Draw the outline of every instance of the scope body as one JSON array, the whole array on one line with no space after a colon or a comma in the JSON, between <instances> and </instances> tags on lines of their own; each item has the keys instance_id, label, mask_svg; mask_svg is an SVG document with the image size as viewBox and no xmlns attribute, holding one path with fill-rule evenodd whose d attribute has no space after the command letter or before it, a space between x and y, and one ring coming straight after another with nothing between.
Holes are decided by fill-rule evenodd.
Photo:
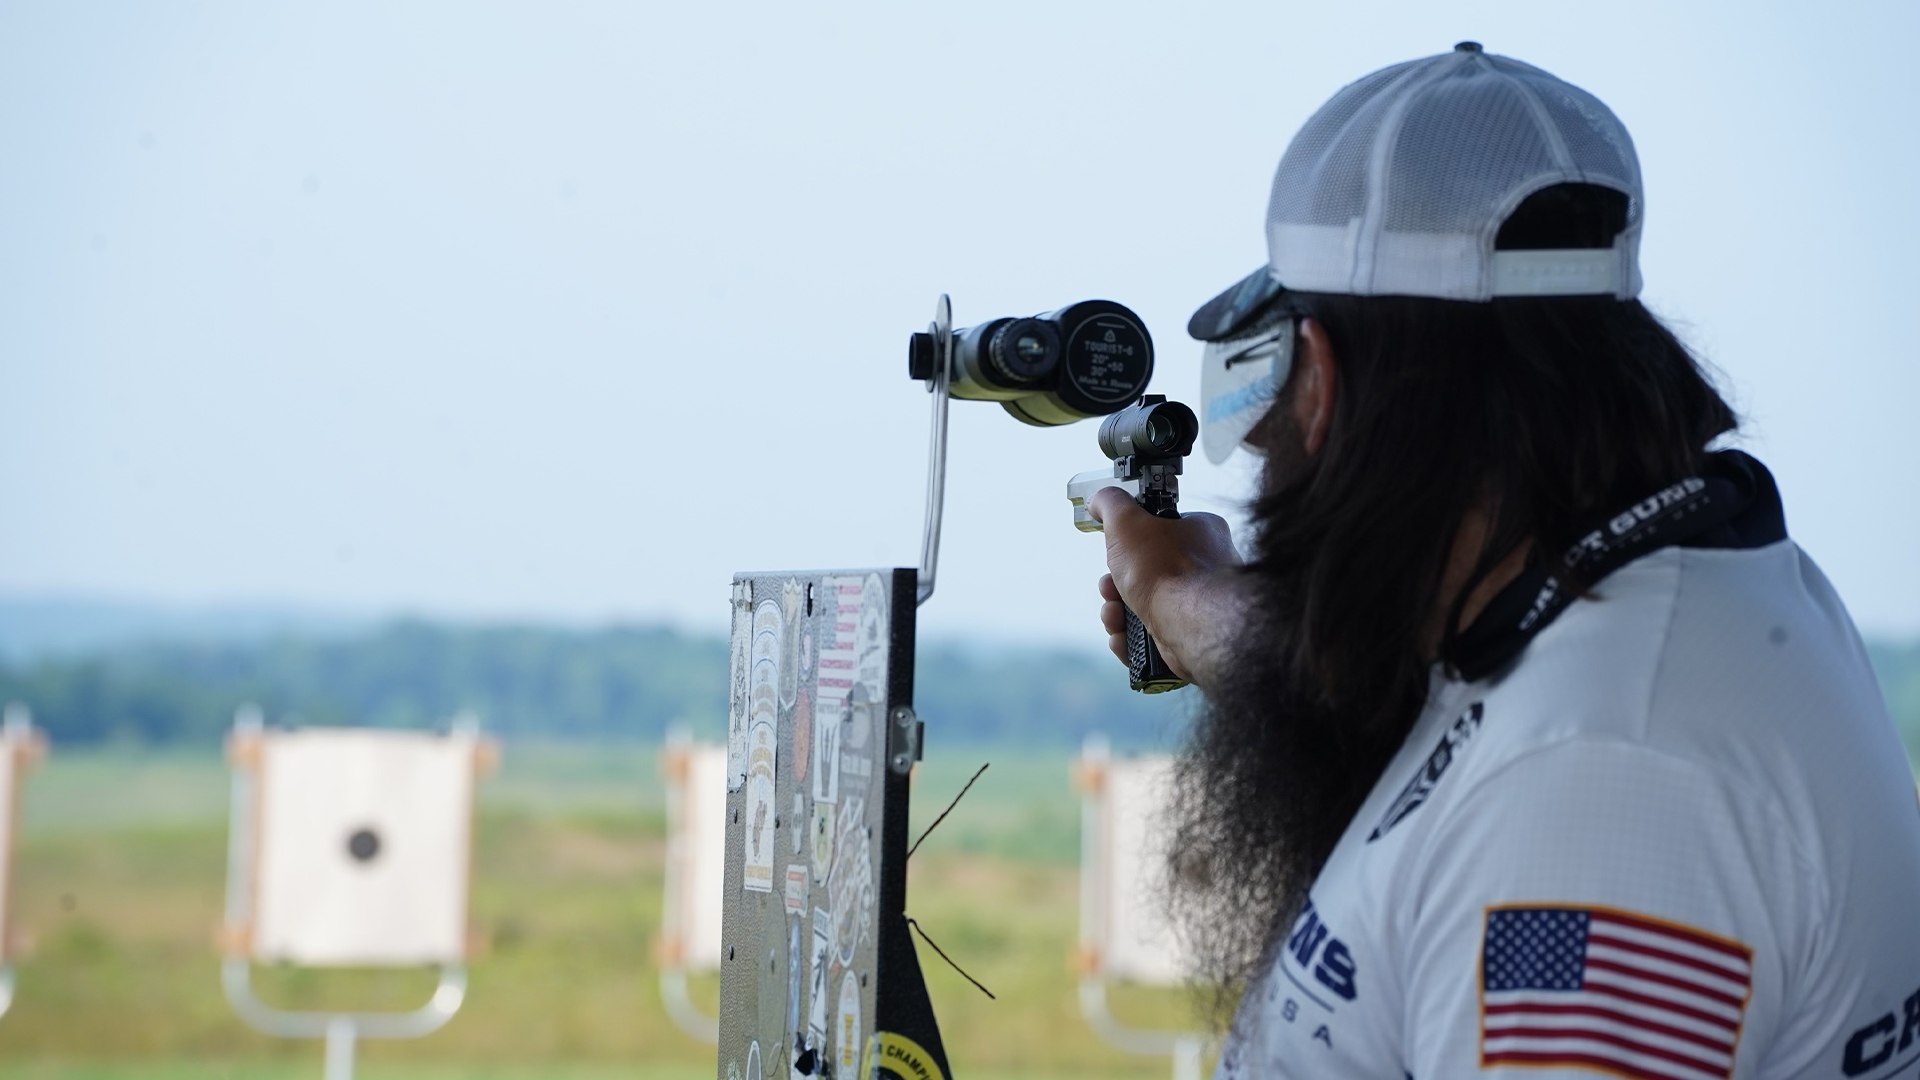
<instances>
[{"instance_id":1,"label":"scope body","mask_svg":"<svg viewBox=\"0 0 1920 1080\"><path fill-rule=\"evenodd\" d=\"M1107 300L1087 300L1036 317L995 319L954 332L950 395L963 399L999 401L1008 414L1035 426L1055 426L1117 412L1137 400L1153 375L1153 342L1141 319L1126 306ZM931 334L917 333L910 342L909 374L919 380L933 377L938 352Z\"/></svg>"}]
</instances>

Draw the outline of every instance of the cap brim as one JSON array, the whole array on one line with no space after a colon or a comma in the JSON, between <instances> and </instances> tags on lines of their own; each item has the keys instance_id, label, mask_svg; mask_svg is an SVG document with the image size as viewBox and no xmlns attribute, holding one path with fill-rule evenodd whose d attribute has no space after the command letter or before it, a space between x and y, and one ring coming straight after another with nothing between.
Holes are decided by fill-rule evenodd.
<instances>
[{"instance_id":1,"label":"cap brim","mask_svg":"<svg viewBox=\"0 0 1920 1080\"><path fill-rule=\"evenodd\" d=\"M1264 265L1200 307L1189 320L1188 329L1190 336L1197 340L1211 342L1233 337L1246 327L1267 303L1286 289Z\"/></svg>"}]
</instances>

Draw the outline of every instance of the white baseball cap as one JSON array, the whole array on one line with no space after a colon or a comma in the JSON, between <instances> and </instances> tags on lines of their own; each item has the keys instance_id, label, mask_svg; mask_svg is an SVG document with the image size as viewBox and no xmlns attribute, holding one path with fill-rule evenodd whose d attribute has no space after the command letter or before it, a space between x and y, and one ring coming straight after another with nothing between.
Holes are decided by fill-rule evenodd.
<instances>
[{"instance_id":1,"label":"white baseball cap","mask_svg":"<svg viewBox=\"0 0 1920 1080\"><path fill-rule=\"evenodd\" d=\"M1202 377L1202 445L1211 461L1223 461L1251 430L1286 381L1292 354L1292 318L1282 295L1288 292L1417 296L1466 301L1518 296L1610 295L1623 300L1636 297L1642 284L1637 261L1644 203L1638 158L1624 124L1595 96L1539 69L1464 41L1448 53L1383 68L1343 88L1310 118L1287 147L1274 179L1267 218L1269 263L1201 307L1188 323L1190 336L1208 343ZM1528 196L1557 184L1587 184L1612 189L1627 197L1626 225L1608 248L1496 250L1495 240L1508 217Z\"/></svg>"}]
</instances>

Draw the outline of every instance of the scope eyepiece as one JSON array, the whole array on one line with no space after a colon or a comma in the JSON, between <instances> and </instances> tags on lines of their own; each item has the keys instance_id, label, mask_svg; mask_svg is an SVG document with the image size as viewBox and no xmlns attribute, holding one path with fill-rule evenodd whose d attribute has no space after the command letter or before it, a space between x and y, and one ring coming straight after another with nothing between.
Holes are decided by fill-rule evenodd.
<instances>
[{"instance_id":1,"label":"scope eyepiece","mask_svg":"<svg viewBox=\"0 0 1920 1080\"><path fill-rule=\"evenodd\" d=\"M911 335L908 362L910 378L919 381L926 381L934 378L938 367L936 342L933 334L924 332L916 332Z\"/></svg>"},{"instance_id":2,"label":"scope eyepiece","mask_svg":"<svg viewBox=\"0 0 1920 1080\"><path fill-rule=\"evenodd\" d=\"M1027 318L1000 318L954 332L950 392L954 398L999 401L1010 414L1028 424L1052 426L1116 412L1138 399L1151 378L1154 347L1141 319L1130 310L1112 301L1092 300L1073 304L1048 314ZM918 333L909 342L909 374L919 381L933 378L940 353L931 334Z\"/></svg>"},{"instance_id":3,"label":"scope eyepiece","mask_svg":"<svg viewBox=\"0 0 1920 1080\"><path fill-rule=\"evenodd\" d=\"M1098 440L1102 452L1111 459L1117 460L1130 456L1146 458L1183 458L1190 454L1199 434L1199 425L1195 413L1182 402L1168 401L1161 395L1147 395L1140 402L1108 416L1099 429Z\"/></svg>"},{"instance_id":4,"label":"scope eyepiece","mask_svg":"<svg viewBox=\"0 0 1920 1080\"><path fill-rule=\"evenodd\" d=\"M1059 331L1054 324L1038 318L1004 319L996 322L985 352L986 363L1003 386L1029 389L1041 386L1051 379L1060 361L1061 344Z\"/></svg>"}]
</instances>

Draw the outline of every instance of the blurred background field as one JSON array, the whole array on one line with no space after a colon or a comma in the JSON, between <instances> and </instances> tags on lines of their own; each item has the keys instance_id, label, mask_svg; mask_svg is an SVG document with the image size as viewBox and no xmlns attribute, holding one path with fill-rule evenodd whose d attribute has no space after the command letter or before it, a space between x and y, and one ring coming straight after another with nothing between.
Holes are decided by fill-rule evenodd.
<instances>
[{"instance_id":1,"label":"blurred background field","mask_svg":"<svg viewBox=\"0 0 1920 1080\"><path fill-rule=\"evenodd\" d=\"M0 1074L52 1079L317 1077L318 1043L268 1039L242 1027L221 998L212 933L221 911L228 775L215 746L149 750L123 747L61 750L29 779L18 851L20 925L34 945L19 969L20 998L0 1024ZM660 1005L651 950L659 919L664 821L652 743L521 741L507 744L503 767L483 788L474 879L474 921L486 949L472 965L468 1003L446 1029L422 1040L362 1044L362 1075L371 1078L704 1077L713 1075L713 1052L675 1030ZM990 1002L924 949L923 960L957 1076L1163 1075L1166 1063L1106 1050L1078 1018L1068 963L1075 935L1079 806L1068 785L1067 748L960 745L930 756L915 782L916 829L924 827L983 761L993 764L916 857L910 871L910 911L937 941L1000 997ZM433 985L428 972L295 972L261 969L262 994L279 1004L404 1008L422 1001ZM1164 1023L1186 1007L1165 993L1140 990L1116 997L1116 1009L1136 1023ZM695 999L711 1010L717 987L695 980Z\"/></svg>"},{"instance_id":2,"label":"blurred background field","mask_svg":"<svg viewBox=\"0 0 1920 1080\"><path fill-rule=\"evenodd\" d=\"M419 727L470 709L504 739L503 766L481 786L472 919L480 944L466 1006L444 1030L417 1041L363 1043L361 1076L372 1078L684 1078L714 1076L714 1051L676 1030L661 1005L653 949L660 919L665 812L656 754L671 726L714 740L723 734L725 642L659 627L568 628L428 623L314 623L205 616L188 625L128 609L113 613L0 602L0 699L26 702L53 739L53 755L23 786L17 856L17 927L30 942L13 1011L0 1019L0 1075L61 1080L318 1077L318 1043L269 1039L244 1028L221 997L213 933L222 911L229 782L220 739L239 701L261 701L272 720ZM1080 820L1068 768L1084 734L1101 730L1124 752L1177 744L1191 702L1129 694L1110 659L1068 649L993 650L936 640L921 644L915 702L928 723L927 757L914 781L916 835L984 762L991 767L910 864L909 911L950 954L999 996L991 1002L923 947L921 956L957 1077L1164 1076L1166 1060L1122 1055L1102 1045L1078 1015L1069 958L1075 946ZM410 1008L431 992L430 972L326 972L261 969L256 980L267 1000L287 1006ZM1880 640L1869 647L1911 759L1920 762L1920 643ZM1191 1022L1190 1005L1169 992L1125 987L1113 999L1122 1018L1148 1027ZM694 1000L712 1010L718 986L695 978Z\"/></svg>"}]
</instances>

